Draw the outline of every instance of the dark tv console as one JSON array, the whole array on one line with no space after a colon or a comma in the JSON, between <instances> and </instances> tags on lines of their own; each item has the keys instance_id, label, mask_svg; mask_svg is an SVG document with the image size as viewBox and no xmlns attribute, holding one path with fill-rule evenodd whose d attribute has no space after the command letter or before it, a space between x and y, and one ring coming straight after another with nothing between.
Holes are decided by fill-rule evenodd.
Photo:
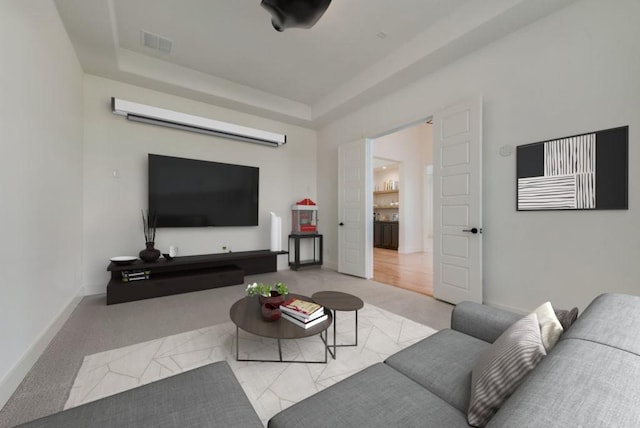
<instances>
[{"instance_id":1,"label":"dark tv console","mask_svg":"<svg viewBox=\"0 0 640 428\"><path fill-rule=\"evenodd\" d=\"M178 257L169 261L163 258L151 263L138 260L126 265L110 263L107 269L111 274L111 278L107 286L107 305L202 290L244 283L244 275L250 275L277 271L277 256L288 252L274 252L267 250L252 251L214 254ZM149 272L149 279L124 282L122 272L144 270Z\"/></svg>"}]
</instances>

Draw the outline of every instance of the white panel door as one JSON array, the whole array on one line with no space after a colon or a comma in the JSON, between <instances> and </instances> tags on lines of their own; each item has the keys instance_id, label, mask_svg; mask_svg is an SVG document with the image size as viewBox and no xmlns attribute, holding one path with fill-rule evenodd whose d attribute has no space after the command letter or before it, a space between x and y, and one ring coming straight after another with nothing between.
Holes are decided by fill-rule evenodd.
<instances>
[{"instance_id":1,"label":"white panel door","mask_svg":"<svg viewBox=\"0 0 640 428\"><path fill-rule=\"evenodd\" d=\"M434 149L434 297L455 304L465 300L482 303L482 155L482 100L478 98L445 109L435 114L433 119Z\"/></svg>"},{"instance_id":2,"label":"white panel door","mask_svg":"<svg viewBox=\"0 0 640 428\"><path fill-rule=\"evenodd\" d=\"M373 276L373 228L372 205L372 176L371 161L371 140L360 140L344 144L339 147L339 208L338 223L339 243L338 268L339 272L368 279Z\"/></svg>"}]
</instances>

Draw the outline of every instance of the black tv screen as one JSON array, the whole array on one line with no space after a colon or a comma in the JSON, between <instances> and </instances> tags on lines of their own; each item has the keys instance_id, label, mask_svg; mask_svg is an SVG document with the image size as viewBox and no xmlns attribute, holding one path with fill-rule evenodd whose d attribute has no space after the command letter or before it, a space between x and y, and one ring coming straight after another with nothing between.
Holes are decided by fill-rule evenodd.
<instances>
[{"instance_id":1,"label":"black tv screen","mask_svg":"<svg viewBox=\"0 0 640 428\"><path fill-rule=\"evenodd\" d=\"M219 226L258 226L258 218L259 168L246 166L149 154L148 159L149 184L148 189L148 212L157 216L157 227L196 227Z\"/></svg>"}]
</instances>

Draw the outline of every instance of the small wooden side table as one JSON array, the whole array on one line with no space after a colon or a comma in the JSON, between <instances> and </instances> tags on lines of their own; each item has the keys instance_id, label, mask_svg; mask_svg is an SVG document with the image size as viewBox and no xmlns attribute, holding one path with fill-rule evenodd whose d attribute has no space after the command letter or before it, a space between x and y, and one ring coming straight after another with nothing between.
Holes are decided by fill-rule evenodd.
<instances>
[{"instance_id":1,"label":"small wooden side table","mask_svg":"<svg viewBox=\"0 0 640 428\"><path fill-rule=\"evenodd\" d=\"M335 361L338 347L352 347L358 345L358 310L363 308L364 302L359 298L353 295L347 293L335 291L323 291L312 294L312 300L318 304L333 312L333 344L329 344L327 332L325 331L326 338L321 336L331 356ZM336 344L336 323L337 325L336 311L355 311L355 342L351 344Z\"/></svg>"}]
</instances>

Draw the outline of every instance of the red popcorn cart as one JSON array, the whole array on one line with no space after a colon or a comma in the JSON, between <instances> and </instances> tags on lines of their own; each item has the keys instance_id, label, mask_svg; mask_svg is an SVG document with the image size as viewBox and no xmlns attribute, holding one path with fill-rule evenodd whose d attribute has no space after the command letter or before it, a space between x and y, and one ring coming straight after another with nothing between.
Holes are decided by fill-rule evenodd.
<instances>
[{"instance_id":1,"label":"red popcorn cart","mask_svg":"<svg viewBox=\"0 0 640 428\"><path fill-rule=\"evenodd\" d=\"M292 234L317 234L317 224L318 220L317 215L318 207L313 201L308 198L298 202L292 206Z\"/></svg>"}]
</instances>

